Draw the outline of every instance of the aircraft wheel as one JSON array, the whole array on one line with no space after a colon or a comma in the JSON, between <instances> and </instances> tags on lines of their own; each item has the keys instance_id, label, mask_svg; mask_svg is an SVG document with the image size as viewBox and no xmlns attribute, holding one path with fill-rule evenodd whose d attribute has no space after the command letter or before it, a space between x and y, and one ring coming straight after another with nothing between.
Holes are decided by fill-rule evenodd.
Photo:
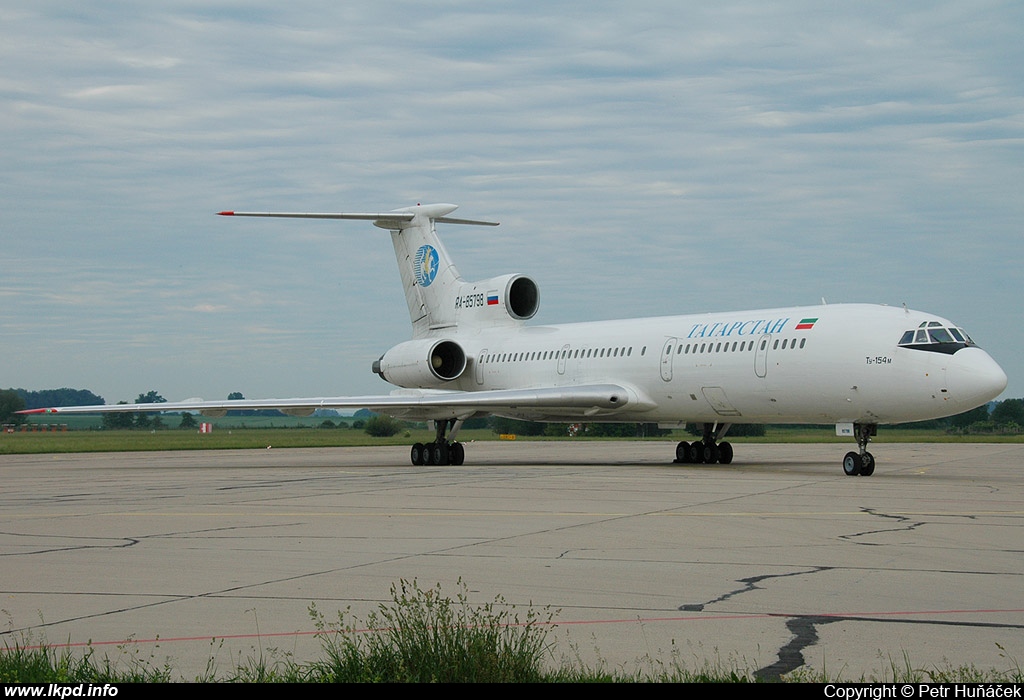
<instances>
[{"instance_id":1,"label":"aircraft wheel","mask_svg":"<svg viewBox=\"0 0 1024 700\"><path fill-rule=\"evenodd\" d=\"M691 461L689 443L684 441L678 443L676 449L676 462L681 463L688 463Z\"/></svg>"},{"instance_id":2,"label":"aircraft wheel","mask_svg":"<svg viewBox=\"0 0 1024 700\"><path fill-rule=\"evenodd\" d=\"M843 469L846 475L851 476L856 476L860 474L863 467L863 461L860 454L851 451L846 454L843 461Z\"/></svg>"},{"instance_id":3,"label":"aircraft wheel","mask_svg":"<svg viewBox=\"0 0 1024 700\"><path fill-rule=\"evenodd\" d=\"M703 462L703 443L696 441L689 445L689 462L699 464Z\"/></svg>"},{"instance_id":4,"label":"aircraft wheel","mask_svg":"<svg viewBox=\"0 0 1024 700\"><path fill-rule=\"evenodd\" d=\"M875 461L873 456L870 452L865 452L862 459L862 466L860 472L860 476L870 476L873 474L875 467Z\"/></svg>"},{"instance_id":5,"label":"aircraft wheel","mask_svg":"<svg viewBox=\"0 0 1024 700\"><path fill-rule=\"evenodd\" d=\"M411 461L413 466L421 466L426 464L428 454L425 447L422 443L415 443L411 448L411 455L410 453Z\"/></svg>"},{"instance_id":6,"label":"aircraft wheel","mask_svg":"<svg viewBox=\"0 0 1024 700\"><path fill-rule=\"evenodd\" d=\"M463 444L458 442L454 442L449 445L448 452L448 463L455 466L460 466L464 464L465 450Z\"/></svg>"},{"instance_id":7,"label":"aircraft wheel","mask_svg":"<svg viewBox=\"0 0 1024 700\"><path fill-rule=\"evenodd\" d=\"M702 444L702 450L703 462L707 464L714 464L718 462L720 455L719 447L713 443Z\"/></svg>"},{"instance_id":8,"label":"aircraft wheel","mask_svg":"<svg viewBox=\"0 0 1024 700\"><path fill-rule=\"evenodd\" d=\"M429 446L430 463L434 466L442 466L448 464L448 445L444 443L434 443Z\"/></svg>"},{"instance_id":9,"label":"aircraft wheel","mask_svg":"<svg viewBox=\"0 0 1024 700\"><path fill-rule=\"evenodd\" d=\"M724 465L731 464L733 460L733 454L734 454L732 445L728 442L723 442L718 445L719 453L719 463Z\"/></svg>"}]
</instances>

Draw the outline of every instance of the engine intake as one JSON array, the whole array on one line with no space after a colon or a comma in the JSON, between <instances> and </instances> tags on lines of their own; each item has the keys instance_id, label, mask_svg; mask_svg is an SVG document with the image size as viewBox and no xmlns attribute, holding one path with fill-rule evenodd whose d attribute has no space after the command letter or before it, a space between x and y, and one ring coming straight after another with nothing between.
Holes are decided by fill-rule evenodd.
<instances>
[{"instance_id":1,"label":"engine intake","mask_svg":"<svg viewBox=\"0 0 1024 700\"><path fill-rule=\"evenodd\" d=\"M404 342L388 350L380 359L373 363L373 371L386 381L401 387L416 388L436 388L460 377L468 366L465 353L459 344L450 340L421 339Z\"/></svg>"},{"instance_id":2,"label":"engine intake","mask_svg":"<svg viewBox=\"0 0 1024 700\"><path fill-rule=\"evenodd\" d=\"M506 288L506 306L509 316L518 320L527 320L531 318L537 313L539 306L539 287L531 277L516 275L509 282Z\"/></svg>"}]
</instances>

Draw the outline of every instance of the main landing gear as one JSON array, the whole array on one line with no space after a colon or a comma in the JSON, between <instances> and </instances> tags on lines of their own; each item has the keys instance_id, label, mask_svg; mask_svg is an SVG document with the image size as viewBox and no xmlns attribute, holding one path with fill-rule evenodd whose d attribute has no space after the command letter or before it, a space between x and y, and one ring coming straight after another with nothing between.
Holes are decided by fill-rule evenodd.
<instances>
[{"instance_id":1,"label":"main landing gear","mask_svg":"<svg viewBox=\"0 0 1024 700\"><path fill-rule=\"evenodd\" d=\"M465 452L463 444L453 440L462 424L462 420L452 419L435 421L436 440L430 443L415 443L411 449L411 461L414 466L443 466L447 465L460 466L464 463ZM444 436L450 425L451 431L449 437Z\"/></svg>"},{"instance_id":2,"label":"main landing gear","mask_svg":"<svg viewBox=\"0 0 1024 700\"><path fill-rule=\"evenodd\" d=\"M706 422L703 426L703 436L701 440L690 443L684 441L677 444L675 463L715 464L713 463L730 464L733 460L733 448L730 442L719 442L726 434L732 424L725 424L716 430L716 424Z\"/></svg>"},{"instance_id":3,"label":"main landing gear","mask_svg":"<svg viewBox=\"0 0 1024 700\"><path fill-rule=\"evenodd\" d=\"M873 455L867 451L867 446L871 438L877 434L877 424L854 424L854 430L859 452L848 452L845 456L843 462L844 473L849 476L869 476L873 474L875 467L875 461Z\"/></svg>"}]
</instances>

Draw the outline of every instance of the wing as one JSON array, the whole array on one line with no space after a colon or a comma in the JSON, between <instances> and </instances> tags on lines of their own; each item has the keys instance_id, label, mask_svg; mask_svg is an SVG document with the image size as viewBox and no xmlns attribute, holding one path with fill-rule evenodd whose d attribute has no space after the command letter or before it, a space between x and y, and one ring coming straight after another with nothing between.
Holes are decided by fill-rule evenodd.
<instances>
[{"instance_id":1,"label":"wing","mask_svg":"<svg viewBox=\"0 0 1024 700\"><path fill-rule=\"evenodd\" d=\"M656 405L633 388L615 384L596 384L507 390L492 390L476 392L416 390L400 390L388 395L369 396L210 401L190 400L175 402L62 407L31 409L19 412L25 414L79 414L133 412L169 412L196 411L206 416L217 417L225 415L230 410L256 410L275 409L292 416L308 416L318 409L356 409L363 408L397 417L418 420L464 419L474 415L492 413L537 419L604 418L628 412L651 410Z\"/></svg>"}]
</instances>

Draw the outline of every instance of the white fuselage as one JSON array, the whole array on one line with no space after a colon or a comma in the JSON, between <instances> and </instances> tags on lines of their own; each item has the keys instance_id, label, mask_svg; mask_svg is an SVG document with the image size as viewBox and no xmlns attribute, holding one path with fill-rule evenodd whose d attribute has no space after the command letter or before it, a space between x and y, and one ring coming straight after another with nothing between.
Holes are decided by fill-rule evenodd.
<instances>
[{"instance_id":1,"label":"white fuselage","mask_svg":"<svg viewBox=\"0 0 1024 700\"><path fill-rule=\"evenodd\" d=\"M444 334L462 344L470 360L465 373L444 388L468 392L613 383L628 387L637 394L631 405L607 414L595 410L588 415L530 407L500 412L504 415L536 420L583 419L623 422L814 423L898 423L942 417L969 410L995 397L1006 384L1006 375L984 351L972 345L953 352L937 352L898 346L903 333L930 322L953 326L940 317L907 309L865 304L842 304L541 326L505 327Z\"/></svg>"}]
</instances>

